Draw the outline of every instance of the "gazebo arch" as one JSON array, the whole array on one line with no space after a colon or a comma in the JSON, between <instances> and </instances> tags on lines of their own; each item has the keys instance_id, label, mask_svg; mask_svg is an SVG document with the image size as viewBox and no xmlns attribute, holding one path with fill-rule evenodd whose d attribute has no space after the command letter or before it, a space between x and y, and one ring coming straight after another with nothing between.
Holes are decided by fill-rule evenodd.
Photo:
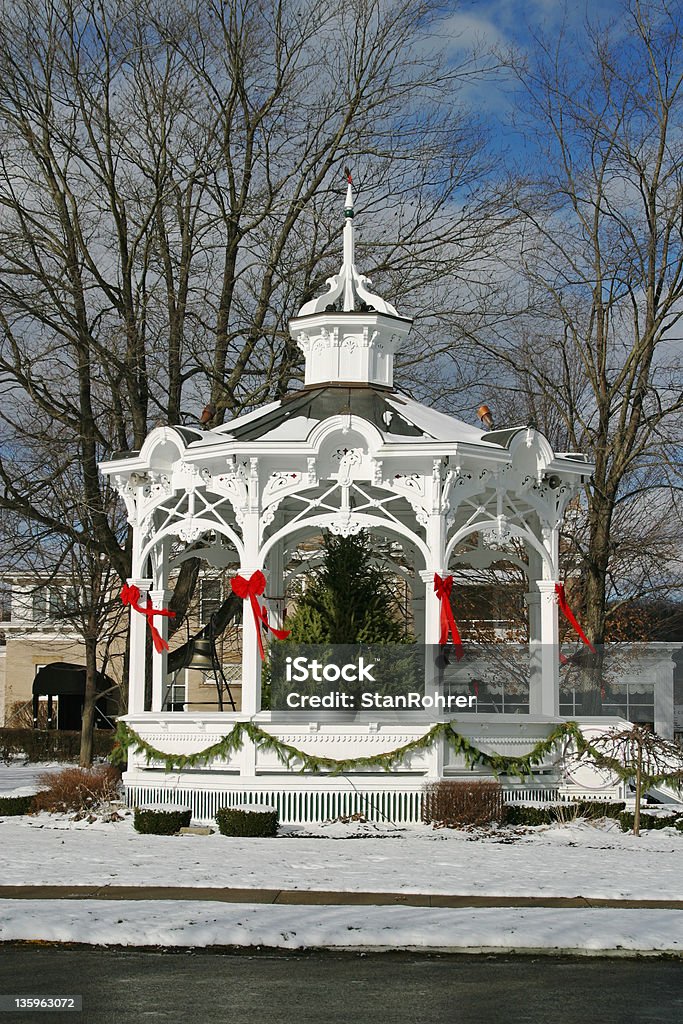
<instances>
[{"instance_id":1,"label":"gazebo arch","mask_svg":"<svg viewBox=\"0 0 683 1024\"><path fill-rule=\"evenodd\" d=\"M200 518L193 518L193 526L198 531L195 540L203 533L213 531L222 535L229 539L235 548L240 561L243 561L244 549L243 543L232 528L225 523L217 523L212 520ZM162 543L164 539L179 536L178 532L171 524L162 528L147 541L140 554L140 563L142 567L154 549Z\"/></svg>"},{"instance_id":2,"label":"gazebo arch","mask_svg":"<svg viewBox=\"0 0 683 1024\"><path fill-rule=\"evenodd\" d=\"M354 512L347 531L336 530L334 521L330 522L330 516L324 514L310 517L283 526L265 542L260 551L260 556L258 568L264 568L270 551L279 543L296 534L298 530L305 528L331 529L333 533L337 532L346 535L358 532L362 529L366 529L393 534L407 540L417 548L423 556L426 568L431 559L429 549L425 541L412 530L405 526L397 520L391 521L382 519L358 512Z\"/></svg>"},{"instance_id":3,"label":"gazebo arch","mask_svg":"<svg viewBox=\"0 0 683 1024\"><path fill-rule=\"evenodd\" d=\"M556 579L558 568L551 554L538 539L529 531L521 528L511 523L507 523L506 530L508 535L522 540L525 545L530 545L542 560L546 571L543 576L548 579ZM469 536L477 533L489 531L496 523L491 520L481 520L469 524L451 536L446 547L445 558L445 566L449 564L451 556L456 546Z\"/></svg>"}]
</instances>

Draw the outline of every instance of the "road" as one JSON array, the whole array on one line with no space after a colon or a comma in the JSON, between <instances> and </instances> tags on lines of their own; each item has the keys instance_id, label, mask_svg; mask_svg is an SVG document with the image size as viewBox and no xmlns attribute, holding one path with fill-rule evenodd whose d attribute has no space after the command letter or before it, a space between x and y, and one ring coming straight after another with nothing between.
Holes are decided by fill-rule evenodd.
<instances>
[{"instance_id":1,"label":"road","mask_svg":"<svg viewBox=\"0 0 683 1024\"><path fill-rule=\"evenodd\" d=\"M209 952L187 953L73 949L3 945L0 949L0 994L83 995L83 1012L9 1012L0 1016L8 1024L30 1024L71 1019L84 1024L136 1024L147 1021L199 1024L406 1024L679 1024L683 1019L683 964L679 961L488 957L336 954L256 955Z\"/></svg>"}]
</instances>

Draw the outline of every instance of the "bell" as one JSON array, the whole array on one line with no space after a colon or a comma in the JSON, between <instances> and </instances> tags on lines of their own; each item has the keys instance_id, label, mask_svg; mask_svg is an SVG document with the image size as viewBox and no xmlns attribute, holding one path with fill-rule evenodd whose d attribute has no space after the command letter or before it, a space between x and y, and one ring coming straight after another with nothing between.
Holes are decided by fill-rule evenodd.
<instances>
[{"instance_id":1,"label":"bell","mask_svg":"<svg viewBox=\"0 0 683 1024\"><path fill-rule=\"evenodd\" d=\"M186 666L187 668L207 672L213 672L215 668L213 653L213 645L211 639L199 638L192 641L193 647L191 659Z\"/></svg>"}]
</instances>

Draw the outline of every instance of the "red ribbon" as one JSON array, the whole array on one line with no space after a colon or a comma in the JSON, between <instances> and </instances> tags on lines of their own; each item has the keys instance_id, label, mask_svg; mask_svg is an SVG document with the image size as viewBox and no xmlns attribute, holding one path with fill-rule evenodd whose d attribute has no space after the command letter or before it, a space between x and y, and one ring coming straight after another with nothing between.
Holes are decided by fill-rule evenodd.
<instances>
[{"instance_id":1,"label":"red ribbon","mask_svg":"<svg viewBox=\"0 0 683 1024\"><path fill-rule=\"evenodd\" d=\"M279 639L286 639L290 634L291 630L277 629L269 624L267 609L259 604L258 597L264 593L266 585L266 580L264 575L260 570L256 570L248 580L242 576L238 575L231 580L231 588L236 595L245 600L249 598L257 631L257 636L261 660L265 657L261 631L268 629Z\"/></svg>"},{"instance_id":2,"label":"red ribbon","mask_svg":"<svg viewBox=\"0 0 683 1024\"><path fill-rule=\"evenodd\" d=\"M150 598L148 595L146 607L142 607L139 603L142 591L134 584L124 584L121 593L121 599L124 605L129 605L136 611L146 616L148 626L150 630L155 649L159 653L170 648L167 641L163 638L153 623L153 615L159 615L165 617L174 618L176 613L168 609L154 609Z\"/></svg>"},{"instance_id":3,"label":"red ribbon","mask_svg":"<svg viewBox=\"0 0 683 1024\"><path fill-rule=\"evenodd\" d=\"M595 648L586 636L576 618L568 605L563 584L556 583L555 588L560 609L573 627L584 644L590 649L592 653L596 653ZM566 660L562 662L564 664Z\"/></svg>"},{"instance_id":4,"label":"red ribbon","mask_svg":"<svg viewBox=\"0 0 683 1024\"><path fill-rule=\"evenodd\" d=\"M450 602L450 596L453 585L453 575L441 578L438 573L434 573L434 590L440 602L441 626L439 643L443 646L448 642L449 633L452 636L457 660L461 659L464 653L462 642L453 614Z\"/></svg>"}]
</instances>

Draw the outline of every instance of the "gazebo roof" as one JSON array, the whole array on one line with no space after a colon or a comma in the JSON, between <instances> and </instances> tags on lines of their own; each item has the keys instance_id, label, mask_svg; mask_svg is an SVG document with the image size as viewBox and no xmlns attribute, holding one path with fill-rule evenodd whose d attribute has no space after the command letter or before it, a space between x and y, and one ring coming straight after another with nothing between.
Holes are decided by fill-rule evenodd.
<instances>
[{"instance_id":1,"label":"gazebo roof","mask_svg":"<svg viewBox=\"0 0 683 1024\"><path fill-rule=\"evenodd\" d=\"M222 442L265 441L305 442L318 423L337 415L350 415L371 423L381 434L386 443L408 443L413 446L421 441L462 441L479 444L485 437L485 431L419 403L398 391L370 385L343 385L335 383L324 386L303 388L277 401L205 433L202 439L191 443L191 448Z\"/></svg>"},{"instance_id":2,"label":"gazebo roof","mask_svg":"<svg viewBox=\"0 0 683 1024\"><path fill-rule=\"evenodd\" d=\"M162 463L181 455L189 460L222 454L289 453L300 446L304 450L320 436L320 425L337 423L341 435L365 422L371 428L373 450L394 455L453 455L453 446L471 448L471 454L484 463L508 461L511 450L519 445L518 435L523 431L527 447L540 444L545 448L544 465L571 473L585 473L585 455L556 455L543 437L526 424L490 431L418 402L393 388L393 359L413 321L397 314L395 307L371 291L369 279L358 272L354 260L354 212L350 179L345 199L344 254L339 272L327 280L327 291L304 304L290 324L290 332L306 357L305 384L293 393L210 430L186 426L162 427L152 431L140 452L119 453L114 458L119 473L127 459L131 470L146 469L159 444L163 449ZM175 455L164 445L172 439Z\"/></svg>"}]
</instances>

